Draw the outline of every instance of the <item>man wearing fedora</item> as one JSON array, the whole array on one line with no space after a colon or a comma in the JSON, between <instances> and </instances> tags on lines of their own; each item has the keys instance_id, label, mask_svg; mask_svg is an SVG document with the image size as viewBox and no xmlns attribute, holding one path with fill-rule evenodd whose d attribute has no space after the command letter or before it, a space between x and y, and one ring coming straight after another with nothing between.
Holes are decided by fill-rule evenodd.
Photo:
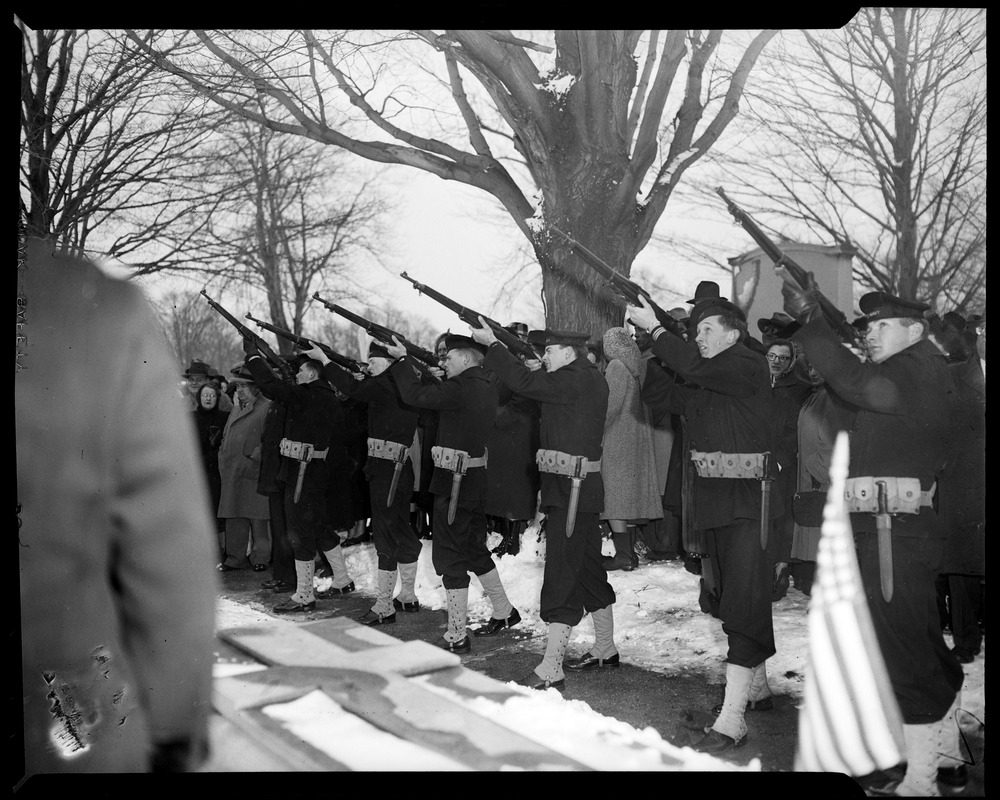
<instances>
[{"instance_id":1,"label":"man wearing fedora","mask_svg":"<svg viewBox=\"0 0 1000 800\"><path fill-rule=\"evenodd\" d=\"M945 642L936 605L934 578L942 566L947 535L936 510L936 486L949 454L955 387L944 358L928 339L925 304L880 292L867 293L858 302L867 324L866 341L869 361L863 362L843 346L822 313L814 280L804 289L784 284L785 310L803 326L795 335L807 357L838 396L858 407L852 428L847 494L861 575L876 636L903 719L907 761L905 779L877 789L879 794L906 796L939 794L939 773L951 784L964 771L955 716L960 703L963 669Z\"/></svg>"},{"instance_id":2,"label":"man wearing fedora","mask_svg":"<svg viewBox=\"0 0 1000 800\"><path fill-rule=\"evenodd\" d=\"M764 357L745 346L746 319L742 310L726 299L705 299L695 305L690 319L694 342L685 342L660 326L651 307L640 297L641 307L628 306L627 313L634 324L651 332L653 353L667 369L650 364L644 398L654 410L685 415L690 456L698 473L692 477L692 529L700 533L709 557L703 562L718 593L718 611L728 642L724 701L710 727L696 723L702 734L691 746L699 751L718 754L747 742L746 710L773 706L766 676L766 659L775 654L771 599L771 563L763 546L763 535L779 510L767 502L775 448L769 405L769 374Z\"/></svg>"},{"instance_id":3,"label":"man wearing fedora","mask_svg":"<svg viewBox=\"0 0 1000 800\"><path fill-rule=\"evenodd\" d=\"M565 688L565 668L577 672L619 667L620 657L614 641L613 606L616 598L602 563L599 515L604 509L604 486L600 471L605 418L608 401L608 385L587 356L588 333L546 331L543 371L529 369L497 341L485 323L471 331L475 340L488 348L485 364L511 391L540 403L540 447L535 459L541 474L540 510L546 514L546 550L540 609L542 620L548 624L546 652L539 666L517 683L534 689L555 688L561 691ZM596 639L589 653L563 662L571 634L587 612L592 615Z\"/></svg>"},{"instance_id":4,"label":"man wearing fedora","mask_svg":"<svg viewBox=\"0 0 1000 800\"><path fill-rule=\"evenodd\" d=\"M218 567L219 571L228 571L249 566L255 571L266 571L271 557L271 538L269 530L269 507L267 498L257 492L262 456L262 438L264 422L271 402L262 395L247 367L241 363L231 369L230 381L235 387L236 403L226 423L219 453L219 469L221 477L221 494L218 517L225 520L223 559ZM253 548L248 560L247 552L252 530Z\"/></svg>"},{"instance_id":5,"label":"man wearing fedora","mask_svg":"<svg viewBox=\"0 0 1000 800\"><path fill-rule=\"evenodd\" d=\"M213 368L201 359L193 359L188 367L182 375L185 380L188 394L189 409L193 411L198 407L198 396L202 387L211 381L216 374ZM220 411L229 413L234 406L229 396L220 390L220 394L218 407Z\"/></svg>"},{"instance_id":6,"label":"man wearing fedora","mask_svg":"<svg viewBox=\"0 0 1000 800\"><path fill-rule=\"evenodd\" d=\"M487 438L494 421L497 405L497 394L482 366L485 348L469 337L449 333L444 338L445 356L442 363L446 379L438 383L424 384L406 349L396 340L385 349L394 362L390 369L403 402L414 407L439 411L436 443L432 449L433 469L429 490L433 496L433 536L432 559L436 573L440 575L447 595L448 627L440 646L452 652L464 653L472 651L467 629L469 572L476 574L492 606L492 619L475 631L475 635L495 635L520 622L519 612L511 605L486 542Z\"/></svg>"}]
</instances>

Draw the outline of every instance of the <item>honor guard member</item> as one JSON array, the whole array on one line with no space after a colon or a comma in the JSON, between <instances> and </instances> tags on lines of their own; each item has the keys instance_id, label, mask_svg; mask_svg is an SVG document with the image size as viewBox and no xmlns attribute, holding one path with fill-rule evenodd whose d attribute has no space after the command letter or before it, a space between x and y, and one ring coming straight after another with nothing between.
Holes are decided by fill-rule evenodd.
<instances>
[{"instance_id":1,"label":"honor guard member","mask_svg":"<svg viewBox=\"0 0 1000 800\"><path fill-rule=\"evenodd\" d=\"M745 744L747 736L746 709L773 706L766 678L766 659L775 654L771 599L771 564L765 549L770 522L778 511L769 501L772 445L769 372L765 358L742 344L746 326L745 314L726 299L705 299L695 306L690 321L694 343L685 342L659 325L650 306L627 307L628 318L653 336L652 352L668 369L659 369L657 391L648 386L644 396L654 409L685 415L690 453L696 472L693 481L693 529L702 532L709 558L706 563L719 596L718 612L728 641L725 696L715 721L691 747L714 755Z\"/></svg>"},{"instance_id":2,"label":"honor guard member","mask_svg":"<svg viewBox=\"0 0 1000 800\"><path fill-rule=\"evenodd\" d=\"M394 360L382 344L371 342L368 352L369 376L360 381L332 362L322 349L315 345L304 353L323 364L323 377L344 395L368 404L368 432L365 470L371 503L373 540L378 558L377 577L377 595L375 606L358 620L368 626L395 623L398 608L411 613L420 610L415 591L418 558L421 551L421 542L409 523L409 505L414 483L414 473L410 458L418 420L418 411L400 402L395 384L388 370ZM400 595L393 599L398 574L401 584Z\"/></svg>"},{"instance_id":3,"label":"honor guard member","mask_svg":"<svg viewBox=\"0 0 1000 800\"><path fill-rule=\"evenodd\" d=\"M329 593L346 594L356 589L347 571L339 537L329 524L327 504L331 470L340 471L348 469L349 461L345 446L343 410L332 388L321 378L322 364L314 360L304 360L299 367L294 385L286 383L272 373L251 342L244 340L247 367L264 394L282 401L286 407L284 435L279 444L281 460L276 480L283 488L287 533L293 549L297 590L286 601L273 608L277 614L302 613L314 610L317 605L313 582L316 552L322 550L333 570L333 586Z\"/></svg>"},{"instance_id":4,"label":"honor guard member","mask_svg":"<svg viewBox=\"0 0 1000 800\"><path fill-rule=\"evenodd\" d=\"M434 469L430 485L433 496L433 565L446 590L448 614L448 628L440 645L449 651L463 653L472 650L467 630L469 572L475 573L492 605L492 619L476 631L477 635L493 635L518 623L521 617L509 601L486 543L486 440L494 419L498 397L482 366L484 348L466 336L448 334L445 338L446 355L442 363L447 379L435 384L422 384L410 356L398 341L385 349L397 361L389 368L403 402L414 407L437 410L439 414L437 439L432 451Z\"/></svg>"},{"instance_id":5,"label":"honor guard member","mask_svg":"<svg viewBox=\"0 0 1000 800\"><path fill-rule=\"evenodd\" d=\"M933 504L937 481L949 452L955 386L945 359L929 339L923 314L929 306L881 292L868 293L858 302L867 323L866 341L869 363L864 363L843 346L819 309L814 281L806 290L784 284L785 310L804 326L792 337L803 345L806 357L838 396L858 407L852 431L847 497L862 579L876 635L903 718L907 765L903 783L882 790L902 796L938 794L938 767L947 775L962 767L956 718L964 675L961 665L945 643L936 604L934 579L942 564L947 535Z\"/></svg>"},{"instance_id":6,"label":"honor guard member","mask_svg":"<svg viewBox=\"0 0 1000 800\"><path fill-rule=\"evenodd\" d=\"M541 619L549 624L546 651L541 663L518 683L533 688L565 688L564 668L577 671L619 666L620 658L614 642L613 607L616 598L602 563L599 515L604 508L604 489L600 471L604 425L608 400L608 384L587 357L587 334L547 331L542 371L531 371L495 339L485 322L471 332L476 341L488 346L485 366L515 393L541 403L540 446L535 458L541 474L541 510L547 514L545 563L540 607ZM596 640L587 655L563 661L572 630L587 612L592 614Z\"/></svg>"}]
</instances>

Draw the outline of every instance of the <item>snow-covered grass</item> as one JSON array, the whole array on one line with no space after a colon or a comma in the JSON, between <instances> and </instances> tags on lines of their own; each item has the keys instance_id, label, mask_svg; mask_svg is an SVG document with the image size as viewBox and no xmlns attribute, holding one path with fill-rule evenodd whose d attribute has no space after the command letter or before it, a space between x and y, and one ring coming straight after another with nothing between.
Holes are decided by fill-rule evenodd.
<instances>
[{"instance_id":1,"label":"snow-covered grass","mask_svg":"<svg viewBox=\"0 0 1000 800\"><path fill-rule=\"evenodd\" d=\"M668 675L703 674L708 683L724 683L726 641L719 621L700 611L698 603L699 578L685 570L681 562L651 562L634 571L608 573L618 599L614 605L615 639L623 661ZM471 703L453 697L507 726L600 769L685 769L710 770L735 768L731 764L668 744L652 729L641 731L598 714L581 701L567 700L556 691L534 692L523 690L524 695L500 704L482 697ZM808 597L793 589L772 607L777 653L767 664L771 691L801 702L808 655L807 624ZM544 542L526 532L519 555L495 559L509 599L522 615L521 630L544 635L547 626L539 619L539 600L544 558ZM985 641L982 654L966 667L961 708L968 712L962 725L985 724L984 679ZM360 592L374 596L377 560L373 545L366 543L345 548L347 567ZM422 607L445 609L445 592L431 564L431 542L425 540L418 564L416 591ZM264 606L219 601L217 628L237 627L275 620ZM491 605L474 578L468 595L471 626L490 617ZM593 641L593 626L588 616L572 633L570 652L580 655ZM523 646L543 651L544 636L526 640ZM329 588L330 578L318 578L317 589ZM760 770L756 759L745 769ZM288 715L287 708L274 713Z\"/></svg>"}]
</instances>

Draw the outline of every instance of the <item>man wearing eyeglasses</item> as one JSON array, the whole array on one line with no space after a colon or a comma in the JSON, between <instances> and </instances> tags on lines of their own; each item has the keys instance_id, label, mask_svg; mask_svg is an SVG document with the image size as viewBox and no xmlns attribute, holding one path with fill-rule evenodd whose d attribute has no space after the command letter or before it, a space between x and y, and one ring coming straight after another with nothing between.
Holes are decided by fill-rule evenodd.
<instances>
[{"instance_id":1,"label":"man wearing eyeglasses","mask_svg":"<svg viewBox=\"0 0 1000 800\"><path fill-rule=\"evenodd\" d=\"M811 385L792 368L795 362L793 343L787 339L777 338L770 342L766 355L769 371L772 412L778 447L776 457L782 468L775 477L773 489L773 501L782 511L781 516L774 520L769 541L769 555L774 564L771 600L776 603L786 595L789 585L789 566L794 528L791 506L797 472L797 426L800 409L811 390ZM804 589L796 584L797 589Z\"/></svg>"}]
</instances>

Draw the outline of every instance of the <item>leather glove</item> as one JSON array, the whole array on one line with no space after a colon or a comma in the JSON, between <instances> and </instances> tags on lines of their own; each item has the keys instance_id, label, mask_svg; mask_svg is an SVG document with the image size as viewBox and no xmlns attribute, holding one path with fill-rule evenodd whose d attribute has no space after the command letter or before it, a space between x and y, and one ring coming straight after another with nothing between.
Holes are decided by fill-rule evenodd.
<instances>
[{"instance_id":1,"label":"leather glove","mask_svg":"<svg viewBox=\"0 0 1000 800\"><path fill-rule=\"evenodd\" d=\"M258 355L258 350L256 346L248 337L244 337L242 343L244 352L247 356L251 356Z\"/></svg>"},{"instance_id":2,"label":"leather glove","mask_svg":"<svg viewBox=\"0 0 1000 800\"><path fill-rule=\"evenodd\" d=\"M819 290L812 273L807 274L807 288L801 288L788 281L782 283L782 293L784 300L784 311L795 320L801 324L805 324L819 317L822 313L819 302Z\"/></svg>"}]
</instances>

